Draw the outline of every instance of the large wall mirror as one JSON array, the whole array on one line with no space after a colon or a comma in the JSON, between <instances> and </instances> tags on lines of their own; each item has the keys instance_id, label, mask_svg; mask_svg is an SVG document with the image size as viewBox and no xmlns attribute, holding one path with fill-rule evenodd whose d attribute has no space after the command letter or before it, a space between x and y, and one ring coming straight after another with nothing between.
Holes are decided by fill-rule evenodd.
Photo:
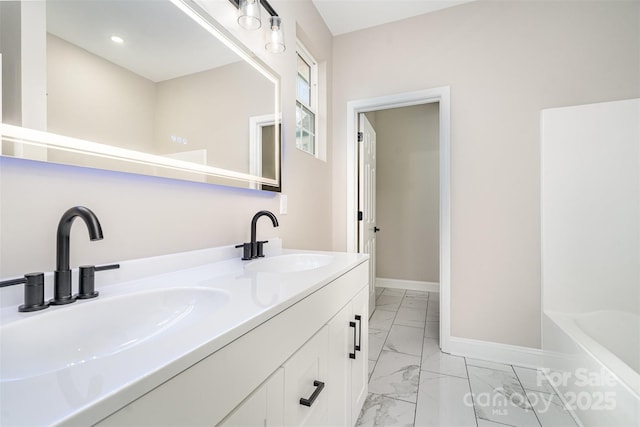
<instances>
[{"instance_id":1,"label":"large wall mirror","mask_svg":"<svg viewBox=\"0 0 640 427\"><path fill-rule=\"evenodd\" d=\"M193 0L48 0L42 3L46 7L46 59L46 132L29 129L15 112L20 107L12 104L16 97L10 97L12 79L3 79L3 97L2 154L68 164L250 188L278 190L280 183L280 87L278 75L234 38ZM2 31L3 71L20 67L12 63L20 56L11 53L8 40L24 46L24 33L16 22L14 35L6 28ZM2 12L2 25L6 24L11 11L5 6Z\"/></svg>"}]
</instances>

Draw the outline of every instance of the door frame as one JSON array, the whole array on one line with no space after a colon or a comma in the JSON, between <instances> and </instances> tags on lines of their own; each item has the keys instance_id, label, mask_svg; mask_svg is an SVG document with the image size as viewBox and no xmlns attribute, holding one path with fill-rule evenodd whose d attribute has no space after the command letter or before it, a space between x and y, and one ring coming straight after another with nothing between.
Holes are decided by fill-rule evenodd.
<instances>
[{"instance_id":1,"label":"door frame","mask_svg":"<svg viewBox=\"0 0 640 427\"><path fill-rule=\"evenodd\" d=\"M450 86L436 88L372 98L349 101L347 105L347 171L346 178L347 190L346 211L347 251L356 253L358 244L357 233L358 186L358 154L357 150L358 114L368 112L438 102L439 106L439 164L440 192L439 196L440 232L439 242L440 264L440 346L443 351L449 352L451 336L450 332L451 266L451 214L450 189L451 181L450 102Z\"/></svg>"}]
</instances>

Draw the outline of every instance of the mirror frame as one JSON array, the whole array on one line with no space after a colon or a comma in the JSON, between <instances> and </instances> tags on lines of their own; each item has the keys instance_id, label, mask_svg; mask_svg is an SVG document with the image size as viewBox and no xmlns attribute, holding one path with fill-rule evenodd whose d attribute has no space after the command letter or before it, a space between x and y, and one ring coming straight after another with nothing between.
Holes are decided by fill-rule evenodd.
<instances>
[{"instance_id":1,"label":"mirror frame","mask_svg":"<svg viewBox=\"0 0 640 427\"><path fill-rule=\"evenodd\" d=\"M126 162L148 165L160 168L159 173L146 175L201 182L202 176L208 176L233 180L237 184L214 184L218 185L227 185L237 188L245 188L237 183L239 181L247 184L246 188L263 189L270 191L281 191L281 153L282 149L281 126L281 87L280 76L243 44L237 40L219 23L194 0L168 0L181 10L194 21L236 54L274 84L275 96L273 122L280 125L275 127L275 158L276 166L274 179L231 170L179 160L161 156L71 137L2 123L0 127L0 136L3 146L7 143L12 144L13 154L7 154L4 149L0 150L0 155L5 156L41 160L36 156L28 156L28 146L39 147L100 157ZM173 178L162 173L166 169L174 171L186 172L195 174L193 179L187 178ZM124 171L119 168L102 168L108 170ZM72 163L67 163L76 166L83 166Z\"/></svg>"}]
</instances>

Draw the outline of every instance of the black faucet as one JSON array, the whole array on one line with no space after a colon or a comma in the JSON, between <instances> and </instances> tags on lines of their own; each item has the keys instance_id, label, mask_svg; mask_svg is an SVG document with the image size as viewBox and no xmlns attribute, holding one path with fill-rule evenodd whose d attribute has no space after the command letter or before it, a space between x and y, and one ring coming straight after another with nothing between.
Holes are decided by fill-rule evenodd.
<instances>
[{"instance_id":1,"label":"black faucet","mask_svg":"<svg viewBox=\"0 0 640 427\"><path fill-rule=\"evenodd\" d=\"M103 239L103 235L100 223L97 217L92 211L85 207L81 206L76 206L66 211L62 216L58 225L57 233L56 256L56 269L54 272L54 298L50 300L50 304L55 305L61 305L75 302L76 297L72 296L70 261L70 246L69 239L72 224L76 217L80 217L85 223L89 232L90 240L94 241Z\"/></svg>"},{"instance_id":2,"label":"black faucet","mask_svg":"<svg viewBox=\"0 0 640 427\"><path fill-rule=\"evenodd\" d=\"M260 217L265 216L270 218L274 227L278 227L279 225L276 216L270 211L263 210L256 213L252 219L251 224L251 242L242 244L236 246L237 248L242 247L243 249L243 260L251 260L260 257L264 257L263 248L264 243L269 241L257 241L256 232L257 222Z\"/></svg>"}]
</instances>

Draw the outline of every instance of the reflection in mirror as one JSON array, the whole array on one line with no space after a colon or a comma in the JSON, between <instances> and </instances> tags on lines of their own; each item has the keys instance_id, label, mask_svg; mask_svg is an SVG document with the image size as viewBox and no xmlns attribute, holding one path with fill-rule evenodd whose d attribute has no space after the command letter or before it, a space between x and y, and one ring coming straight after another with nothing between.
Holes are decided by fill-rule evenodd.
<instances>
[{"instance_id":1,"label":"reflection in mirror","mask_svg":"<svg viewBox=\"0 0 640 427\"><path fill-rule=\"evenodd\" d=\"M278 78L270 69L242 48L233 50L228 47L230 37L194 1L146 0L48 0L46 4L47 132L93 142L121 150L122 156L87 156L86 151L55 148L53 144L47 144L46 160L87 166L255 188L279 186L280 171L280 139ZM120 157L125 157L128 150L162 160L121 165ZM3 144L3 154L17 155L14 149ZM203 21L208 27L197 24L195 18ZM164 158L172 167L167 169Z\"/></svg>"}]
</instances>

